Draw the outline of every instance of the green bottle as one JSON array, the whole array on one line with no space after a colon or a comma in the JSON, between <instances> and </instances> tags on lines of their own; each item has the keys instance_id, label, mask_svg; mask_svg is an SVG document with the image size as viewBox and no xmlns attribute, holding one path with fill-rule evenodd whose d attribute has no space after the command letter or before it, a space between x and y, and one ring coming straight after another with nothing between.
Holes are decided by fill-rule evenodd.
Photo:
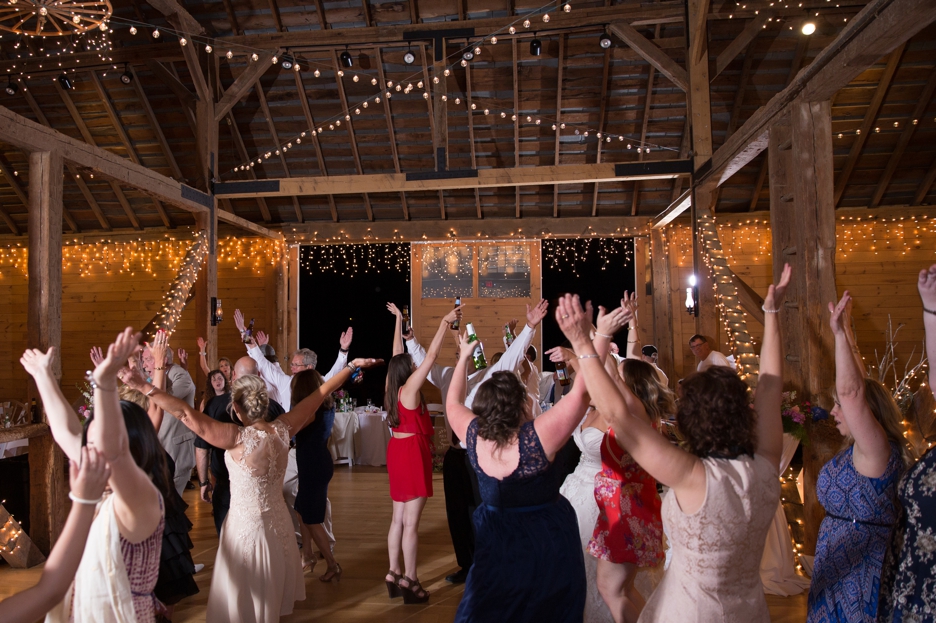
<instances>
[{"instance_id":1,"label":"green bottle","mask_svg":"<svg viewBox=\"0 0 936 623\"><path fill-rule=\"evenodd\" d=\"M505 339L508 349L516 338L516 336L512 334L509 323L504 326L505 335Z\"/></svg>"},{"instance_id":2,"label":"green bottle","mask_svg":"<svg viewBox=\"0 0 936 623\"><path fill-rule=\"evenodd\" d=\"M481 370L487 367L487 363L484 355L482 345L478 343L472 356L473 363L476 371ZM466 329L468 336L468 343L478 342L478 338L471 322L466 324Z\"/></svg>"}]
</instances>

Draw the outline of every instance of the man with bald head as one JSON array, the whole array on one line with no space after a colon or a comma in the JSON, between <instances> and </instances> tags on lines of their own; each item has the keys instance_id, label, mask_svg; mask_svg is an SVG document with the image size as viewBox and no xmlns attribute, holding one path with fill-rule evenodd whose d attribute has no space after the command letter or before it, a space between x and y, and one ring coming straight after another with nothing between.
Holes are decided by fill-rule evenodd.
<instances>
[{"instance_id":1,"label":"man with bald head","mask_svg":"<svg viewBox=\"0 0 936 623\"><path fill-rule=\"evenodd\" d=\"M195 438L196 463L198 471L201 499L212 504L212 511L216 527L219 534L230 505L230 481L228 471L224 461L224 450L210 445L201 438ZM205 414L220 422L242 425L240 421L233 420L228 412L232 394L226 393L210 399L205 408ZM234 365L231 380L233 382L242 377L250 375L257 375L257 364L249 357L242 357ZM271 399L269 403L269 412L271 416L284 414L283 406ZM209 471L214 481L209 477Z\"/></svg>"}]
</instances>

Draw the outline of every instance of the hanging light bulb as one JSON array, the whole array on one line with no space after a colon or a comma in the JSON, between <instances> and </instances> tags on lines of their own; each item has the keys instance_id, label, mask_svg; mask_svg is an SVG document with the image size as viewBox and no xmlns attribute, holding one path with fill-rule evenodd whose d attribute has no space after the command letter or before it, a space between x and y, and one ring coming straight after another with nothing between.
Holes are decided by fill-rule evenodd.
<instances>
[{"instance_id":1,"label":"hanging light bulb","mask_svg":"<svg viewBox=\"0 0 936 623\"><path fill-rule=\"evenodd\" d=\"M450 76L451 72L450 73L450 69L446 68L443 73L445 77L446 76Z\"/></svg>"},{"instance_id":2,"label":"hanging light bulb","mask_svg":"<svg viewBox=\"0 0 936 623\"><path fill-rule=\"evenodd\" d=\"M129 30L130 34L132 35L136 35L137 33L137 29L135 26L131 26Z\"/></svg>"},{"instance_id":3,"label":"hanging light bulb","mask_svg":"<svg viewBox=\"0 0 936 623\"><path fill-rule=\"evenodd\" d=\"M458 97L456 97L455 102L456 104L460 104L460 98Z\"/></svg>"},{"instance_id":4,"label":"hanging light bulb","mask_svg":"<svg viewBox=\"0 0 936 623\"><path fill-rule=\"evenodd\" d=\"M814 34L816 30L816 23L808 21L802 25L801 30L802 34L808 36Z\"/></svg>"},{"instance_id":5,"label":"hanging light bulb","mask_svg":"<svg viewBox=\"0 0 936 623\"><path fill-rule=\"evenodd\" d=\"M205 52L209 54L211 54L213 50L213 48L210 44L206 44L205 48ZM274 59L274 64L276 62ZM275 59L276 57L273 58Z\"/></svg>"},{"instance_id":6,"label":"hanging light bulb","mask_svg":"<svg viewBox=\"0 0 936 623\"><path fill-rule=\"evenodd\" d=\"M158 39L159 38L161 34L159 30L157 29L155 29L152 34L152 36L154 39Z\"/></svg>"},{"instance_id":7,"label":"hanging light bulb","mask_svg":"<svg viewBox=\"0 0 936 623\"><path fill-rule=\"evenodd\" d=\"M563 8L564 12L569 13L571 10L571 5L568 3L566 3Z\"/></svg>"},{"instance_id":8,"label":"hanging light bulb","mask_svg":"<svg viewBox=\"0 0 936 623\"><path fill-rule=\"evenodd\" d=\"M475 110L477 107L476 103L472 103L470 107L473 110Z\"/></svg>"},{"instance_id":9,"label":"hanging light bulb","mask_svg":"<svg viewBox=\"0 0 936 623\"><path fill-rule=\"evenodd\" d=\"M524 28L530 28L531 24L530 20L526 19L523 23Z\"/></svg>"},{"instance_id":10,"label":"hanging light bulb","mask_svg":"<svg viewBox=\"0 0 936 623\"><path fill-rule=\"evenodd\" d=\"M345 75L344 71L339 69L337 72L337 76L339 77L343 77Z\"/></svg>"},{"instance_id":11,"label":"hanging light bulb","mask_svg":"<svg viewBox=\"0 0 936 623\"><path fill-rule=\"evenodd\" d=\"M550 21L550 17L548 13L542 16L542 20L544 23L548 23Z\"/></svg>"},{"instance_id":12,"label":"hanging light bulb","mask_svg":"<svg viewBox=\"0 0 936 623\"><path fill-rule=\"evenodd\" d=\"M434 76L433 79L433 83L435 84L439 84L440 81L438 76Z\"/></svg>"},{"instance_id":13,"label":"hanging light bulb","mask_svg":"<svg viewBox=\"0 0 936 623\"><path fill-rule=\"evenodd\" d=\"M359 77L356 73L352 78L353 82L357 82L359 81Z\"/></svg>"},{"instance_id":14,"label":"hanging light bulb","mask_svg":"<svg viewBox=\"0 0 936 623\"><path fill-rule=\"evenodd\" d=\"M510 26L508 30L509 34L513 35L514 34L516 33L516 29L514 26Z\"/></svg>"},{"instance_id":15,"label":"hanging light bulb","mask_svg":"<svg viewBox=\"0 0 936 623\"><path fill-rule=\"evenodd\" d=\"M251 56L251 60L256 63L259 59L259 57L257 53L253 53Z\"/></svg>"},{"instance_id":16,"label":"hanging light bulb","mask_svg":"<svg viewBox=\"0 0 936 623\"><path fill-rule=\"evenodd\" d=\"M187 41L184 37L179 39L179 42L182 47L184 47L187 45Z\"/></svg>"},{"instance_id":17,"label":"hanging light bulb","mask_svg":"<svg viewBox=\"0 0 936 623\"><path fill-rule=\"evenodd\" d=\"M474 50L474 54L476 55L480 55L481 53L481 48L479 47L475 47Z\"/></svg>"},{"instance_id":18,"label":"hanging light bulb","mask_svg":"<svg viewBox=\"0 0 936 623\"><path fill-rule=\"evenodd\" d=\"M496 36L492 36L490 40L490 43L494 45L498 44L497 43L497 38Z\"/></svg>"},{"instance_id":19,"label":"hanging light bulb","mask_svg":"<svg viewBox=\"0 0 936 623\"><path fill-rule=\"evenodd\" d=\"M415 56L411 51L407 51L404 55L403 60L404 58L404 62L408 65L412 65L415 61Z\"/></svg>"},{"instance_id":20,"label":"hanging light bulb","mask_svg":"<svg viewBox=\"0 0 936 623\"><path fill-rule=\"evenodd\" d=\"M464 59L463 58L460 62L461 66L463 67L467 67L468 63L468 61Z\"/></svg>"},{"instance_id":21,"label":"hanging light bulb","mask_svg":"<svg viewBox=\"0 0 936 623\"><path fill-rule=\"evenodd\" d=\"M371 84L375 86L379 83L378 82L376 78L372 78L371 83Z\"/></svg>"},{"instance_id":22,"label":"hanging light bulb","mask_svg":"<svg viewBox=\"0 0 936 623\"><path fill-rule=\"evenodd\" d=\"M417 84L417 88L418 88L422 89L424 85L423 81L419 80Z\"/></svg>"},{"instance_id":23,"label":"hanging light bulb","mask_svg":"<svg viewBox=\"0 0 936 623\"><path fill-rule=\"evenodd\" d=\"M229 58L229 60L233 58L233 52L230 50L228 50L225 55L228 60Z\"/></svg>"},{"instance_id":24,"label":"hanging light bulb","mask_svg":"<svg viewBox=\"0 0 936 623\"><path fill-rule=\"evenodd\" d=\"M347 49L340 55L340 61L345 67L350 68L353 66L353 59L351 55Z\"/></svg>"},{"instance_id":25,"label":"hanging light bulb","mask_svg":"<svg viewBox=\"0 0 936 623\"><path fill-rule=\"evenodd\" d=\"M612 41L610 37L604 32L599 39L599 45L602 49L606 49L611 47Z\"/></svg>"},{"instance_id":26,"label":"hanging light bulb","mask_svg":"<svg viewBox=\"0 0 936 623\"><path fill-rule=\"evenodd\" d=\"M317 78L321 76L321 73L319 69L315 69L313 73L313 75Z\"/></svg>"},{"instance_id":27,"label":"hanging light bulb","mask_svg":"<svg viewBox=\"0 0 936 623\"><path fill-rule=\"evenodd\" d=\"M502 118L506 118L506 112L501 111L500 116Z\"/></svg>"}]
</instances>

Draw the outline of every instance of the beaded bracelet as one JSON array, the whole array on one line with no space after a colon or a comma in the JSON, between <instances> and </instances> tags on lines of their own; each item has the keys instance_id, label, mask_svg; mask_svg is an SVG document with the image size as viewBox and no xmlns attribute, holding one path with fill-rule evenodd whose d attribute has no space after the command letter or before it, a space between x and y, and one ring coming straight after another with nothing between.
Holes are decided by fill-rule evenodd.
<instances>
[{"instance_id":1,"label":"beaded bracelet","mask_svg":"<svg viewBox=\"0 0 936 623\"><path fill-rule=\"evenodd\" d=\"M603 334L596 331L595 334L596 336L608 339L613 339L613 336L611 335Z\"/></svg>"},{"instance_id":2,"label":"beaded bracelet","mask_svg":"<svg viewBox=\"0 0 936 623\"><path fill-rule=\"evenodd\" d=\"M766 313L779 313L780 309L768 309L763 305L761 306L762 310Z\"/></svg>"},{"instance_id":3,"label":"beaded bracelet","mask_svg":"<svg viewBox=\"0 0 936 623\"><path fill-rule=\"evenodd\" d=\"M102 391L116 391L117 387L110 388L102 387L94 380L93 375L91 371L86 371L85 379L91 387L92 391L100 389Z\"/></svg>"},{"instance_id":4,"label":"beaded bracelet","mask_svg":"<svg viewBox=\"0 0 936 623\"><path fill-rule=\"evenodd\" d=\"M158 388L156 386L152 386L150 390L144 394L144 395L148 397L152 395Z\"/></svg>"},{"instance_id":5,"label":"beaded bracelet","mask_svg":"<svg viewBox=\"0 0 936 623\"><path fill-rule=\"evenodd\" d=\"M586 354L584 355L577 355L578 359L599 358L599 354Z\"/></svg>"},{"instance_id":6,"label":"beaded bracelet","mask_svg":"<svg viewBox=\"0 0 936 623\"><path fill-rule=\"evenodd\" d=\"M98 498L97 500L89 500L77 497L71 492L69 492L69 497L73 502L84 505L96 505L103 500L103 496Z\"/></svg>"}]
</instances>

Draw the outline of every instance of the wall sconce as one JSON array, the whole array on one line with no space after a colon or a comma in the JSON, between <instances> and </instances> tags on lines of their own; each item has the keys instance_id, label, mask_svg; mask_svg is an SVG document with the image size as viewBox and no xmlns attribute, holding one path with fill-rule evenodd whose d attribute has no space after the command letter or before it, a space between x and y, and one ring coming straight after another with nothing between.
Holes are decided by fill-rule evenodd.
<instances>
[{"instance_id":1,"label":"wall sconce","mask_svg":"<svg viewBox=\"0 0 936 623\"><path fill-rule=\"evenodd\" d=\"M689 279L689 287L686 288L686 299L685 304L687 313L692 316L697 317L698 315L698 304L699 298L698 293L697 280L695 275L691 275Z\"/></svg>"},{"instance_id":2,"label":"wall sconce","mask_svg":"<svg viewBox=\"0 0 936 623\"><path fill-rule=\"evenodd\" d=\"M210 302L211 310L211 326L216 326L223 321L223 308L222 310L221 300L211 296Z\"/></svg>"}]
</instances>

